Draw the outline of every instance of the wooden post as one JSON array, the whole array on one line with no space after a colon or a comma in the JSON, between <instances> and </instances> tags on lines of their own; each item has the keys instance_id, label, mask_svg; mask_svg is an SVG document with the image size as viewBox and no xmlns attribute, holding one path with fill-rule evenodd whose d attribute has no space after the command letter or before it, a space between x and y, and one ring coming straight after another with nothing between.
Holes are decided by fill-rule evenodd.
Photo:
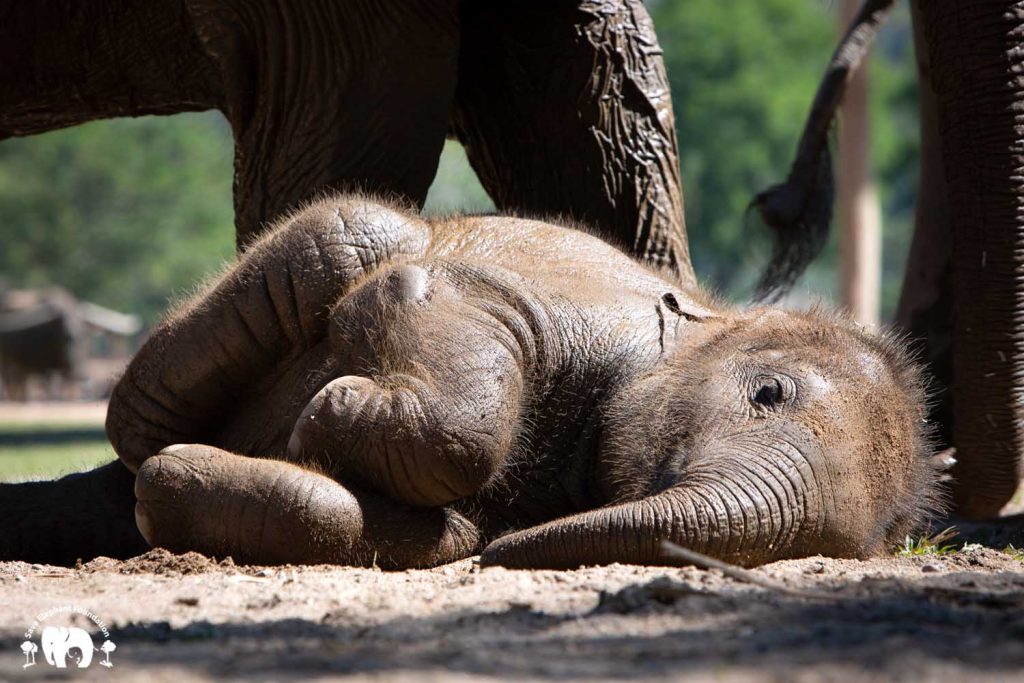
<instances>
[{"instance_id":1,"label":"wooden post","mask_svg":"<svg viewBox=\"0 0 1024 683\"><path fill-rule=\"evenodd\" d=\"M868 60L866 58L848 84L840 110L837 179L837 192L840 222L839 267L840 304L849 311L858 323L876 326L879 314L881 265L881 214L877 192L871 180L868 108ZM862 0L843 0L839 12L839 32L844 33L860 6Z\"/></svg>"}]
</instances>

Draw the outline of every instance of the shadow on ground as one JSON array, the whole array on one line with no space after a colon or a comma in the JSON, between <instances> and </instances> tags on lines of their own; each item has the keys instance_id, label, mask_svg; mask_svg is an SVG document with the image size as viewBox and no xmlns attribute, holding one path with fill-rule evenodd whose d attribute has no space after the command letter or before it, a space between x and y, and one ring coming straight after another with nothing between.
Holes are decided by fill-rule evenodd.
<instances>
[{"instance_id":1,"label":"shadow on ground","mask_svg":"<svg viewBox=\"0 0 1024 683\"><path fill-rule=\"evenodd\" d=\"M878 561L885 566L821 559L774 564L776 578L818 597L799 597L737 583L697 569L611 568L563 572L478 571L466 563L455 573L386 573L335 569L319 575L317 591L336 590L330 609L320 609L306 591L306 574L293 581L245 578L233 618L133 619L115 626L117 679L200 680L249 676L271 680L365 673L369 678L477 678L623 680L644 678L738 680L1008 680L1024 673L1024 573L986 566L989 549L974 552L977 571L961 571L956 561L937 568L935 558ZM161 579L157 584L185 590L173 605L199 604L192 596L199 587L233 579L230 575L209 574ZM312 602L314 617L266 618L291 600ZM6 630L2 648L14 657L22 635ZM343 598L354 584L361 586L355 599ZM970 569L970 557L959 563Z\"/></svg>"}]
</instances>

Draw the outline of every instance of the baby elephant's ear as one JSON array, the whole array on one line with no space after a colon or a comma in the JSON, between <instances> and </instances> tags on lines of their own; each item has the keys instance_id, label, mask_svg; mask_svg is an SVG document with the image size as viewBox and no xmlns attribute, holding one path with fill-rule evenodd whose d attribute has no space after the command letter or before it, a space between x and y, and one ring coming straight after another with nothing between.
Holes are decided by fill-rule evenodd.
<instances>
[{"instance_id":1,"label":"baby elephant's ear","mask_svg":"<svg viewBox=\"0 0 1024 683\"><path fill-rule=\"evenodd\" d=\"M691 301L685 297L678 297L672 292L664 293L659 305L670 312L691 322L701 322L719 317L716 313Z\"/></svg>"}]
</instances>

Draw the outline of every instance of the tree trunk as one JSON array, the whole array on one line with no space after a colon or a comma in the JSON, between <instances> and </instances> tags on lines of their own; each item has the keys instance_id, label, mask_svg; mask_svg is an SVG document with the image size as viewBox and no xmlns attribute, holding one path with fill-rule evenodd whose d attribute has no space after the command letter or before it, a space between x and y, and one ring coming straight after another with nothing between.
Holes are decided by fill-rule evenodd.
<instances>
[{"instance_id":1,"label":"tree trunk","mask_svg":"<svg viewBox=\"0 0 1024 683\"><path fill-rule=\"evenodd\" d=\"M840 215L840 298L842 306L848 310L860 324L875 325L878 321L880 278L881 220L877 194L871 180L868 99L868 60L859 65L848 83L843 99L839 124L839 149L837 173L837 191ZM842 35L855 17L861 4L859 0L844 0L839 12L839 30Z\"/></svg>"}]
</instances>

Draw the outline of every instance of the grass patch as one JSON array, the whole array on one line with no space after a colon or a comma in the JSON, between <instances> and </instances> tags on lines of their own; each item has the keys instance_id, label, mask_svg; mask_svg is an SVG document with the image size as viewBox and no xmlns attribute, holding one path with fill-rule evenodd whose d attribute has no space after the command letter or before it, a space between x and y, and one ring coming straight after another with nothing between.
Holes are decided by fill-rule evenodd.
<instances>
[{"instance_id":1,"label":"grass patch","mask_svg":"<svg viewBox=\"0 0 1024 683\"><path fill-rule=\"evenodd\" d=\"M1013 559L1024 563L1024 549L1020 549L1015 547L1015 546L1011 544L1003 548L1002 552L1006 553Z\"/></svg>"},{"instance_id":2,"label":"grass patch","mask_svg":"<svg viewBox=\"0 0 1024 683\"><path fill-rule=\"evenodd\" d=\"M69 422L53 421L30 421L22 422L18 421L0 422L0 434L27 434L59 432L73 430L104 430L104 422L99 422L79 420L67 421Z\"/></svg>"},{"instance_id":3,"label":"grass patch","mask_svg":"<svg viewBox=\"0 0 1024 683\"><path fill-rule=\"evenodd\" d=\"M111 461L117 457L110 444L104 440L93 440L54 444L6 446L0 447L0 481L8 482L29 479L48 479L78 471L86 470Z\"/></svg>"},{"instance_id":4,"label":"grass patch","mask_svg":"<svg viewBox=\"0 0 1024 683\"><path fill-rule=\"evenodd\" d=\"M916 538L909 535L905 538L904 544L898 547L895 553L896 557L927 556L940 556L950 554L959 550L959 545L946 543L958 534L956 527L950 527L933 535L925 535Z\"/></svg>"}]
</instances>

